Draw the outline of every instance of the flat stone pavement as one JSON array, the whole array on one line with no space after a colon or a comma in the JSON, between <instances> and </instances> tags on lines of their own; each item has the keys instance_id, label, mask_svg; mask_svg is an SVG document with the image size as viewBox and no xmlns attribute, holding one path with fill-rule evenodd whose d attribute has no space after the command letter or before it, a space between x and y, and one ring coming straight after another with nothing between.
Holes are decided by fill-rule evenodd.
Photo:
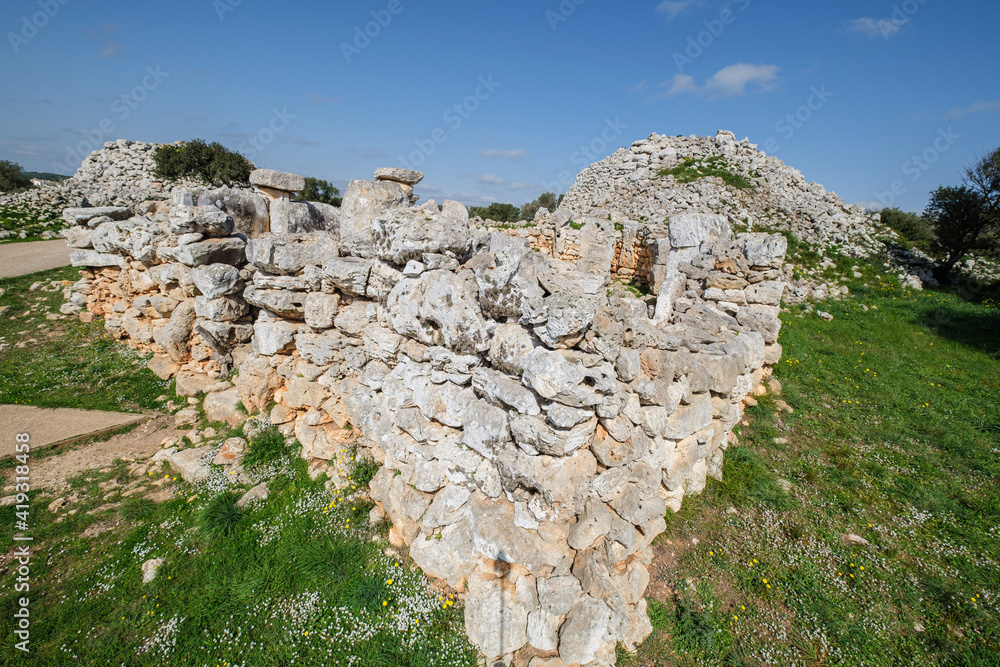
<instances>
[{"instance_id":1,"label":"flat stone pavement","mask_svg":"<svg viewBox=\"0 0 1000 667\"><path fill-rule=\"evenodd\" d=\"M125 426L148 420L150 416L142 415L60 408L50 409L16 405L0 405L0 459L15 454L16 433L29 433L31 450L76 438L96 435Z\"/></svg>"},{"instance_id":2,"label":"flat stone pavement","mask_svg":"<svg viewBox=\"0 0 1000 667\"><path fill-rule=\"evenodd\" d=\"M68 247L65 240L59 240L0 244L0 279L19 276L60 267L70 265L69 257L72 249Z\"/></svg>"}]
</instances>

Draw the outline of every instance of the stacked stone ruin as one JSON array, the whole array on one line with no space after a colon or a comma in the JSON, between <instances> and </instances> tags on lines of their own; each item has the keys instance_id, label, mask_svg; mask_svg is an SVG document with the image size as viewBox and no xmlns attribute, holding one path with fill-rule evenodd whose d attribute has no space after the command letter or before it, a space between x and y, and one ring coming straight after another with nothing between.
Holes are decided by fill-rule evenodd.
<instances>
[{"instance_id":1,"label":"stacked stone ruin","mask_svg":"<svg viewBox=\"0 0 1000 667\"><path fill-rule=\"evenodd\" d=\"M665 529L664 515L722 473L722 458L745 402L782 356L778 339L784 236L734 233L724 216L679 214L659 225L617 227L609 210L574 214L580 237L571 250L472 225L466 207L456 202L414 204L421 173L388 169L349 185L340 210L290 200L302 180L291 174L254 172L255 190L174 190L170 202L146 202L131 208L71 209L73 261L84 269L65 311L101 316L111 334L154 356L149 365L163 377L177 377L178 392L194 396L236 367L235 388L223 383L223 400L241 404L297 437L312 472L327 472L333 487L349 484L336 454L357 444L382 467L370 484L374 520L389 520L391 541L408 552L425 573L464 593L467 633L486 658L521 665L612 665L618 643L631 650L651 632L644 599L653 539ZM613 280L613 273L656 285L656 295L642 298Z\"/></svg>"}]
</instances>

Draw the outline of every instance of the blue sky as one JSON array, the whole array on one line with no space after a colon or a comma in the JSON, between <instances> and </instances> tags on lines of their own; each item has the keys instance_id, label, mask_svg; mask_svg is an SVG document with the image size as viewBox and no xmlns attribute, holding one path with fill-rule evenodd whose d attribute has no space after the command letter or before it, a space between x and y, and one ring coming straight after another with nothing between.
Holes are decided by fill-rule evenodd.
<instances>
[{"instance_id":1,"label":"blue sky","mask_svg":"<svg viewBox=\"0 0 1000 667\"><path fill-rule=\"evenodd\" d=\"M975 156L1000 145L1000 68L995 39L1000 3L983 0L847 0L809 3L697 0L516 0L477 2L390 0L351 2L216 0L126 3L97 0L5 0L0 15L4 38L0 53L0 156L35 171L73 171L84 154L115 137L165 142L201 137L243 151L260 166L325 178L342 187L353 178L370 178L375 167L412 165L428 175L417 191L426 198L524 203L545 190L565 191L582 167L652 133L707 135L724 128L749 139L853 203L881 202L921 211L932 188L959 182L961 171Z\"/></svg>"}]
</instances>

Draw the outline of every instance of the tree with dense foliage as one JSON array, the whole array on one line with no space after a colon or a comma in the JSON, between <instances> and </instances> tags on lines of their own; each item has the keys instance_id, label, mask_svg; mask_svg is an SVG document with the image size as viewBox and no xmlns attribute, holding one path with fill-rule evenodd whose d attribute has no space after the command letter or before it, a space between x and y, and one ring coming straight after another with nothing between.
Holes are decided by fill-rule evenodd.
<instances>
[{"instance_id":1,"label":"tree with dense foliage","mask_svg":"<svg viewBox=\"0 0 1000 667\"><path fill-rule=\"evenodd\" d=\"M902 236L899 240L905 245L915 247L925 252L931 252L936 238L932 222L922 215L903 211L898 208L889 208L881 210L881 221Z\"/></svg>"},{"instance_id":2,"label":"tree with dense foliage","mask_svg":"<svg viewBox=\"0 0 1000 667\"><path fill-rule=\"evenodd\" d=\"M229 149L217 142L209 144L199 138L179 145L163 145L155 152L156 174L160 178L175 180L186 178L199 180L215 185L240 186L248 186L250 173L254 170L254 165L246 157Z\"/></svg>"},{"instance_id":3,"label":"tree with dense foliage","mask_svg":"<svg viewBox=\"0 0 1000 667\"><path fill-rule=\"evenodd\" d=\"M18 164L4 160L0 162L0 191L5 192L9 192L31 188L33 187L31 180L24 172L22 167Z\"/></svg>"},{"instance_id":4,"label":"tree with dense foliage","mask_svg":"<svg viewBox=\"0 0 1000 667\"><path fill-rule=\"evenodd\" d=\"M477 216L485 220L492 220L497 222L512 223L521 220L521 209L514 205L507 203L497 203L495 202L486 207L470 207L470 215L474 217Z\"/></svg>"},{"instance_id":5,"label":"tree with dense foliage","mask_svg":"<svg viewBox=\"0 0 1000 667\"><path fill-rule=\"evenodd\" d=\"M939 279L947 278L956 264L973 250L990 250L989 234L984 234L989 225L989 220L985 214L985 204L983 198L971 188L964 186L959 187L940 187L932 193L925 215L932 220L943 255L936 272Z\"/></svg>"},{"instance_id":6,"label":"tree with dense foliage","mask_svg":"<svg viewBox=\"0 0 1000 667\"><path fill-rule=\"evenodd\" d=\"M329 182L311 177L305 177L305 188L296 198L296 200L323 203L338 207L341 205L342 201L340 190Z\"/></svg>"},{"instance_id":7,"label":"tree with dense foliage","mask_svg":"<svg viewBox=\"0 0 1000 667\"><path fill-rule=\"evenodd\" d=\"M1000 248L1000 147L978 159L966 169L964 183L962 187L941 187L933 192L925 216L932 221L937 236L938 244L944 254L937 271L939 279L948 277L955 265L973 250L996 251Z\"/></svg>"},{"instance_id":8,"label":"tree with dense foliage","mask_svg":"<svg viewBox=\"0 0 1000 667\"><path fill-rule=\"evenodd\" d=\"M521 210L521 218L525 220L533 220L539 209L544 208L551 212L556 209L559 200L554 193L547 192L540 195L535 201L525 204Z\"/></svg>"}]
</instances>

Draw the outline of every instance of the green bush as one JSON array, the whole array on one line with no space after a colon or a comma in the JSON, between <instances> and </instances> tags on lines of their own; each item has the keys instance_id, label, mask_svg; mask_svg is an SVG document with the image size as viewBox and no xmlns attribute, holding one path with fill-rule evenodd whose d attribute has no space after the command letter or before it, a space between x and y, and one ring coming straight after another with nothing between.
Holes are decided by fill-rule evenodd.
<instances>
[{"instance_id":1,"label":"green bush","mask_svg":"<svg viewBox=\"0 0 1000 667\"><path fill-rule=\"evenodd\" d=\"M890 208L881 210L881 221L902 236L903 242L926 252L930 252L936 237L931 221L920 215L903 211L897 208Z\"/></svg>"},{"instance_id":2,"label":"green bush","mask_svg":"<svg viewBox=\"0 0 1000 667\"><path fill-rule=\"evenodd\" d=\"M537 212L541 208L545 208L551 212L557 208L560 199L554 193L546 192L539 196L535 201L525 204L521 210L521 219L526 220L533 220Z\"/></svg>"},{"instance_id":3,"label":"green bush","mask_svg":"<svg viewBox=\"0 0 1000 667\"><path fill-rule=\"evenodd\" d=\"M240 186L249 185L249 177L255 166L248 159L216 142L209 144L202 140L196 139L180 145L163 145L155 152L156 175L161 178L170 180L187 179L198 180L215 185Z\"/></svg>"},{"instance_id":4,"label":"green bush","mask_svg":"<svg viewBox=\"0 0 1000 667\"><path fill-rule=\"evenodd\" d=\"M470 216L474 217L479 216L480 218L492 220L498 222L503 222L512 223L521 220L521 209L511 204L503 203L493 203L486 207L470 207Z\"/></svg>"},{"instance_id":5,"label":"green bush","mask_svg":"<svg viewBox=\"0 0 1000 667\"><path fill-rule=\"evenodd\" d=\"M296 198L297 201L303 201L323 203L338 207L341 205L342 201L340 190L328 182L324 180L317 179L312 177L305 177L305 188Z\"/></svg>"},{"instance_id":6,"label":"green bush","mask_svg":"<svg viewBox=\"0 0 1000 667\"><path fill-rule=\"evenodd\" d=\"M21 166L15 163L6 160L0 162L0 192L11 192L19 190L28 189L33 187L31 180L24 172Z\"/></svg>"}]
</instances>

